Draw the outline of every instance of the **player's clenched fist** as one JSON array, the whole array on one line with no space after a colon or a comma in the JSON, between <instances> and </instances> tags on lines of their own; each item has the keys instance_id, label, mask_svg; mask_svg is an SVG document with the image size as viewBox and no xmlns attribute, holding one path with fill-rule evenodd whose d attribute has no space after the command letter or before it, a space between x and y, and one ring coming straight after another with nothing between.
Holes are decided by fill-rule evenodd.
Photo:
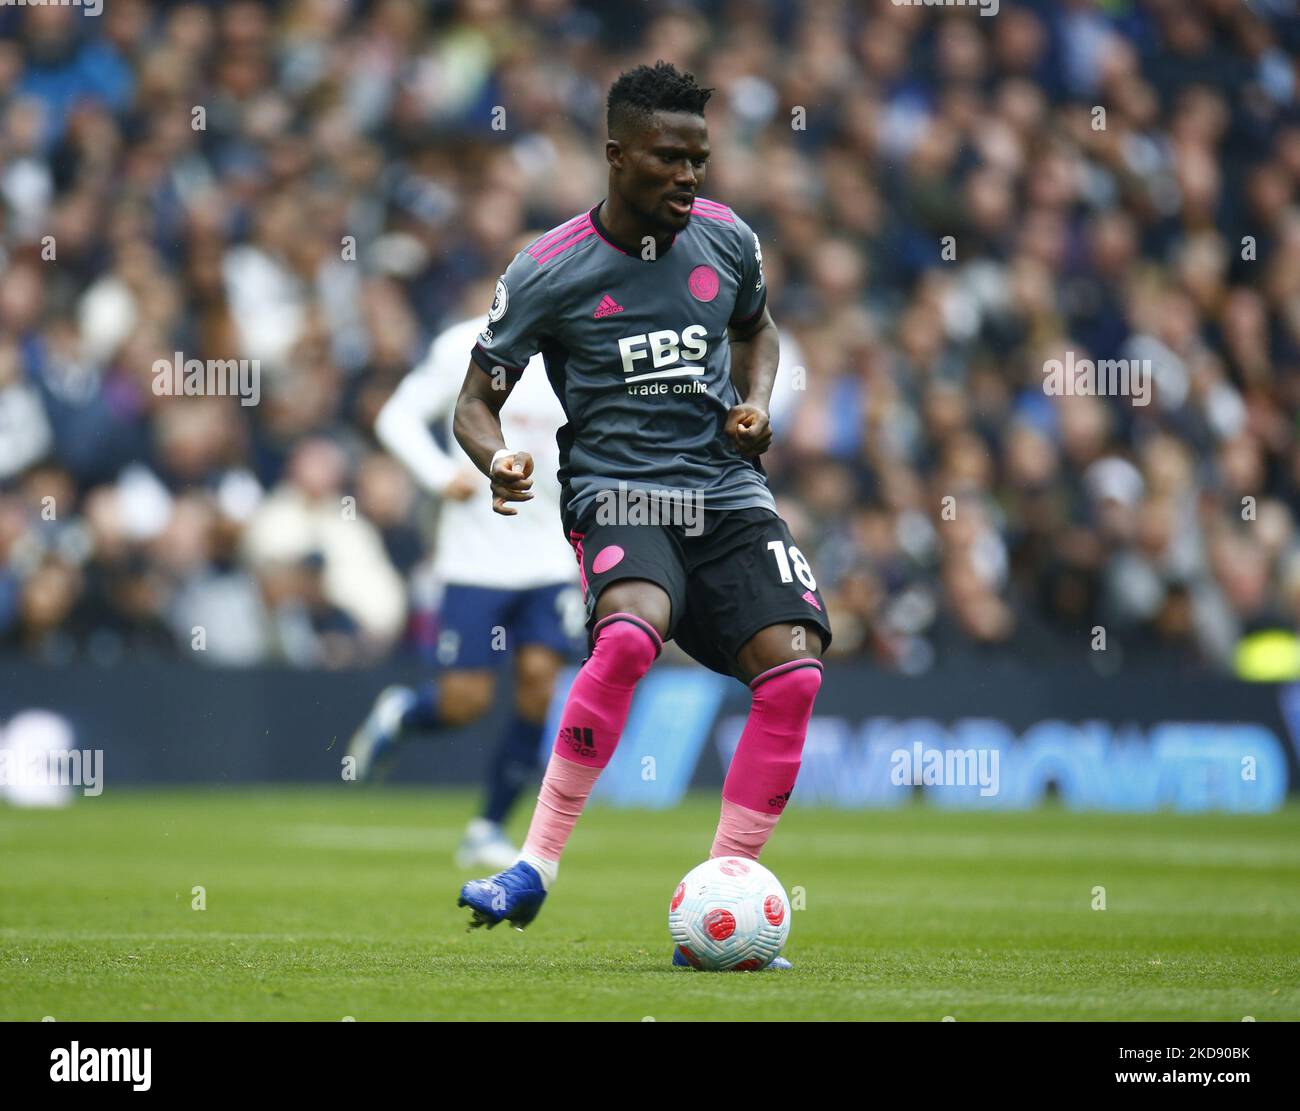
<instances>
[{"instance_id":1,"label":"player's clenched fist","mask_svg":"<svg viewBox=\"0 0 1300 1111\"><path fill-rule=\"evenodd\" d=\"M505 502L530 500L535 496L530 492L532 484L531 477L534 467L533 459L527 452L518 451L501 455L494 461L491 472L491 491L493 499L493 511L503 515L517 515L517 510L507 506Z\"/></svg>"},{"instance_id":2,"label":"player's clenched fist","mask_svg":"<svg viewBox=\"0 0 1300 1111\"><path fill-rule=\"evenodd\" d=\"M725 433L742 456L749 457L756 456L767 450L772 440L772 433L767 412L758 406L748 403L743 403L730 408L725 427Z\"/></svg>"}]
</instances>

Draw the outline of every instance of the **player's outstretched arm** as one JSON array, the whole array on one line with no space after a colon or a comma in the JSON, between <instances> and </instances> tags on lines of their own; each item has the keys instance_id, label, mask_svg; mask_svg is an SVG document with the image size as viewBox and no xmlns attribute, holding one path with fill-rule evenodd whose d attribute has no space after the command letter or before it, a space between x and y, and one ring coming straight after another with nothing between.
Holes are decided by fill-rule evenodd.
<instances>
[{"instance_id":1,"label":"player's outstretched arm","mask_svg":"<svg viewBox=\"0 0 1300 1111\"><path fill-rule=\"evenodd\" d=\"M731 350L731 376L742 401L729 411L725 430L740 454L747 457L759 455L769 447L772 439L768 410L780 355L779 333L766 306L755 322L742 328L729 328Z\"/></svg>"},{"instance_id":2,"label":"player's outstretched arm","mask_svg":"<svg viewBox=\"0 0 1300 1111\"><path fill-rule=\"evenodd\" d=\"M381 409L373 426L376 436L386 451L400 461L424 488L442 498L461 500L472 495L479 486L437 442L430 431L430 423L446 417L455 404L456 387L434 373L427 360L402 380L397 389Z\"/></svg>"},{"instance_id":3,"label":"player's outstretched arm","mask_svg":"<svg viewBox=\"0 0 1300 1111\"><path fill-rule=\"evenodd\" d=\"M515 383L507 378L502 388L497 388L497 381L471 362L455 406L453 428L456 439L477 468L490 478L494 511L503 515L516 515L518 511L507 506L506 502L531 500L533 460L527 452L509 451L504 441L499 414Z\"/></svg>"}]
</instances>

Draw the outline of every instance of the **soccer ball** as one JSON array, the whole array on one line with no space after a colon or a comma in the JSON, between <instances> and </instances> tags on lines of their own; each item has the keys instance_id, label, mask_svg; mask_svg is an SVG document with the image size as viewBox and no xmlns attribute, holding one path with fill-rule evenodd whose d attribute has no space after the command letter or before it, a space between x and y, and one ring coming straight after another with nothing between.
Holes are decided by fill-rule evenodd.
<instances>
[{"instance_id":1,"label":"soccer ball","mask_svg":"<svg viewBox=\"0 0 1300 1111\"><path fill-rule=\"evenodd\" d=\"M669 906L669 928L672 938L692 966L705 971L750 971L765 968L780 952L789 935L790 909L787 895L778 879L767 869L753 860L733 856L710 859L690 871L676 888Z\"/></svg>"}]
</instances>

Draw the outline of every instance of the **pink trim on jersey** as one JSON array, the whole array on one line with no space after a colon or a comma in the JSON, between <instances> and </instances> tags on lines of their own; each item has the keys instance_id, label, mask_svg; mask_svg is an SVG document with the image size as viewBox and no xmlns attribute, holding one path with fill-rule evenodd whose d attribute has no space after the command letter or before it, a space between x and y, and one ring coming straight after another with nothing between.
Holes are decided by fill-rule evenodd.
<instances>
[{"instance_id":1,"label":"pink trim on jersey","mask_svg":"<svg viewBox=\"0 0 1300 1111\"><path fill-rule=\"evenodd\" d=\"M692 212L701 216L726 222L734 222L734 215L728 207L712 201L697 197L694 202Z\"/></svg>"},{"instance_id":2,"label":"pink trim on jersey","mask_svg":"<svg viewBox=\"0 0 1300 1111\"><path fill-rule=\"evenodd\" d=\"M546 252L537 257L538 265L543 265L553 258L563 253L577 243L595 233L595 228L591 224L589 219L585 224L579 227L572 236L552 247L548 248Z\"/></svg>"},{"instance_id":3,"label":"pink trim on jersey","mask_svg":"<svg viewBox=\"0 0 1300 1111\"><path fill-rule=\"evenodd\" d=\"M628 255L622 248L615 244L602 234L595 226L593 221L592 228L600 239L621 254ZM588 217L590 221L590 213Z\"/></svg>"},{"instance_id":4,"label":"pink trim on jersey","mask_svg":"<svg viewBox=\"0 0 1300 1111\"><path fill-rule=\"evenodd\" d=\"M528 249L528 253L535 258L568 234L577 229L588 216L585 212L546 233L542 236Z\"/></svg>"},{"instance_id":5,"label":"pink trim on jersey","mask_svg":"<svg viewBox=\"0 0 1300 1111\"><path fill-rule=\"evenodd\" d=\"M570 530L569 536L571 545L574 547L579 569L582 592L585 601L588 591L588 585L583 562L582 542L586 535Z\"/></svg>"}]
</instances>

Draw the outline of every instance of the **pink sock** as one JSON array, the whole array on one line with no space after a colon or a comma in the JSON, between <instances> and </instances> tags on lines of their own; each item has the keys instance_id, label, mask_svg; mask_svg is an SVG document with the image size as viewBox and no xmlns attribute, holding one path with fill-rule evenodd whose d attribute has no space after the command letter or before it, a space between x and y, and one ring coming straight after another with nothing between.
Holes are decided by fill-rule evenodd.
<instances>
[{"instance_id":1,"label":"pink sock","mask_svg":"<svg viewBox=\"0 0 1300 1111\"><path fill-rule=\"evenodd\" d=\"M521 856L535 856L552 861L558 861L602 769L576 763L553 751L548 762L527 837L521 852Z\"/></svg>"},{"instance_id":2,"label":"pink sock","mask_svg":"<svg viewBox=\"0 0 1300 1111\"><path fill-rule=\"evenodd\" d=\"M594 647L590 657L581 668L568 694L554 746L522 853L557 862L601 771L612 757L625 726L636 684L662 650L662 641L653 626L632 614L612 613L594 627Z\"/></svg>"},{"instance_id":3,"label":"pink sock","mask_svg":"<svg viewBox=\"0 0 1300 1111\"><path fill-rule=\"evenodd\" d=\"M800 659L776 666L756 677L750 684L753 694L751 709L723 785L721 816L710 856L737 855L757 859L789 799L798 773L808 724L822 677L822 663L815 659Z\"/></svg>"},{"instance_id":4,"label":"pink sock","mask_svg":"<svg viewBox=\"0 0 1300 1111\"><path fill-rule=\"evenodd\" d=\"M756 860L777 822L780 815L752 811L723 797L721 805L721 814L714 841L709 854L710 858L725 856L740 856Z\"/></svg>"}]
</instances>

